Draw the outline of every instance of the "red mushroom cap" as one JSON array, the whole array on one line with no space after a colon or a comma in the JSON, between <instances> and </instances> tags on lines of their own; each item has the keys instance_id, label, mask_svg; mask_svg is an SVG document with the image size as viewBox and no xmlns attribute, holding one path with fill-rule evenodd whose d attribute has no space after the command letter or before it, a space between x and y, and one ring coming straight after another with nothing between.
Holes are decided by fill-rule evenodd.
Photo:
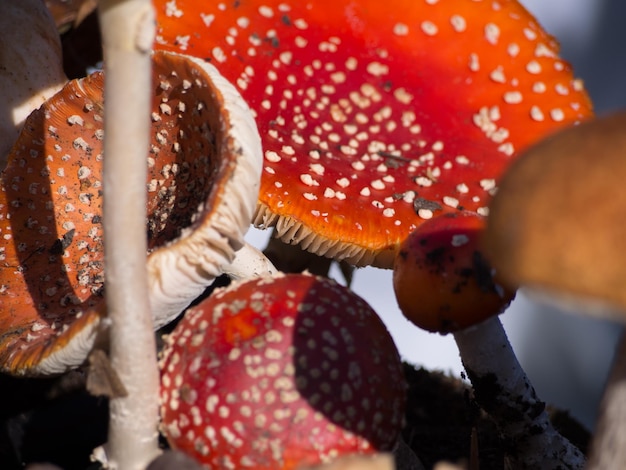
<instances>
[{"instance_id":1,"label":"red mushroom cap","mask_svg":"<svg viewBox=\"0 0 626 470\"><path fill-rule=\"evenodd\" d=\"M29 117L0 178L0 370L18 374L42 374L59 373L81 364L94 344L104 312L102 289L104 283L102 237L102 112L103 74L99 72L84 79L72 81ZM172 53L159 52L153 58L154 85L151 148L148 157L148 271L152 311L157 327L173 319L221 273L221 267L233 260L234 250L241 245L255 206L261 167L260 140L252 119L240 115L247 108L239 96L209 64Z\"/></svg>"},{"instance_id":2,"label":"red mushroom cap","mask_svg":"<svg viewBox=\"0 0 626 470\"><path fill-rule=\"evenodd\" d=\"M156 47L180 51L209 59L238 87L257 114L257 122L264 141L265 159L259 203L254 223L259 226L276 225L280 238L310 251L356 263L390 267L399 243L427 218L464 209L484 214L498 178L515 154L543 136L591 115L591 105L579 81L574 80L569 66L557 57L558 45L517 1L352 0L200 2L190 0L156 1L159 34Z\"/></svg>"},{"instance_id":3,"label":"red mushroom cap","mask_svg":"<svg viewBox=\"0 0 626 470\"><path fill-rule=\"evenodd\" d=\"M237 283L214 294L197 306L189 309L168 340L161 363L163 429L171 445L190 454L211 468L289 469L328 461L341 455L389 450L394 446L402 427L405 392L404 376L397 350L383 323L366 303L346 288L330 280L306 275L292 274Z\"/></svg>"},{"instance_id":4,"label":"red mushroom cap","mask_svg":"<svg viewBox=\"0 0 626 470\"><path fill-rule=\"evenodd\" d=\"M466 328L502 312L514 297L514 291L505 290L493 277L493 271L485 259L479 246L480 236L485 226L484 217L470 212L459 212L435 218L425 222L407 237L401 245L394 264L393 277L394 289L399 306L405 317L421 328L434 332L446 333Z\"/></svg>"}]
</instances>

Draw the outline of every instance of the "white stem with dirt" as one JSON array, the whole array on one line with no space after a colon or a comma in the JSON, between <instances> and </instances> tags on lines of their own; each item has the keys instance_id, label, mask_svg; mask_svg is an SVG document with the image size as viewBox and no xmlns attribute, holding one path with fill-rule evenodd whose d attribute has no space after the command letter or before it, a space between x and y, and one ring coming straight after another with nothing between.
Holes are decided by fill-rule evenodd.
<instances>
[{"instance_id":1,"label":"white stem with dirt","mask_svg":"<svg viewBox=\"0 0 626 470\"><path fill-rule=\"evenodd\" d=\"M459 349L463 364L474 389L476 401L494 420L507 446L511 451L507 455L511 468L552 470L561 469L582 469L585 464L585 457L581 451L565 438L553 427L545 410L545 403L538 398L533 387L517 359L508 339L505 331L498 317L493 317L480 324L455 333L454 337Z\"/></svg>"}]
</instances>

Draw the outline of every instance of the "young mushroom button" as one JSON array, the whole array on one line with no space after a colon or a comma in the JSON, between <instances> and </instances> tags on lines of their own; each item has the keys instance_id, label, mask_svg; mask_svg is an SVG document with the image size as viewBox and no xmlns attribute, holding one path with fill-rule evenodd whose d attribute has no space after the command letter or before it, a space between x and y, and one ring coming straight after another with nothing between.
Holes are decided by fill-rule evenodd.
<instances>
[{"instance_id":1,"label":"young mushroom button","mask_svg":"<svg viewBox=\"0 0 626 470\"><path fill-rule=\"evenodd\" d=\"M163 431L172 446L188 453L211 468L291 469L330 461L343 455L392 450L398 438L403 422L406 388L398 352L382 321L365 302L347 289L330 280L309 275L291 274L238 282L214 294L197 306L189 309L166 343L161 364Z\"/></svg>"},{"instance_id":2,"label":"young mushroom button","mask_svg":"<svg viewBox=\"0 0 626 470\"><path fill-rule=\"evenodd\" d=\"M276 226L278 237L316 253L358 264L391 267L399 243L426 219L463 209L485 215L498 178L516 154L541 137L590 115L590 103L579 81L574 80L569 66L557 57L558 45L517 1L423 0L376 0L260 1L211 3L188 0L156 0L158 35L156 47L184 52L211 60L239 89L255 112L264 146L264 164L259 201L254 221L258 227Z\"/></svg>"},{"instance_id":3,"label":"young mushroom button","mask_svg":"<svg viewBox=\"0 0 626 470\"><path fill-rule=\"evenodd\" d=\"M413 231L401 245L394 264L393 277L394 290L401 310L406 318L421 328L434 332L445 333L469 327L504 311L514 296L514 291L505 289L493 278L493 271L485 258L479 245L480 237L485 225L485 217L469 212L460 212L431 219Z\"/></svg>"},{"instance_id":4,"label":"young mushroom button","mask_svg":"<svg viewBox=\"0 0 626 470\"><path fill-rule=\"evenodd\" d=\"M105 311L102 292L104 280L102 238L102 107L103 75L99 72L83 79L72 81L28 118L1 177L0 196L0 370L16 374L58 374L83 362L104 326L100 320ZM152 140L148 158L147 215L149 301L157 328L178 315L233 259L236 248L241 247L256 204L262 160L259 136L249 110L239 95L210 64L173 53L157 52L153 58Z\"/></svg>"}]
</instances>

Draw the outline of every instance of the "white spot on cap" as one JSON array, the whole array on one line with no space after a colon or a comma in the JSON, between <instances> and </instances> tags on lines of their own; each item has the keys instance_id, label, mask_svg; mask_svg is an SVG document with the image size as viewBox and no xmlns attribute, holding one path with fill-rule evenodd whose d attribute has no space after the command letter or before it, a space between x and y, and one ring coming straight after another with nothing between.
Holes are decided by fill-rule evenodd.
<instances>
[{"instance_id":1,"label":"white spot on cap","mask_svg":"<svg viewBox=\"0 0 626 470\"><path fill-rule=\"evenodd\" d=\"M265 157L269 162L276 163L280 161L281 159L281 157L274 151L267 150L265 153Z\"/></svg>"},{"instance_id":2,"label":"white spot on cap","mask_svg":"<svg viewBox=\"0 0 626 470\"><path fill-rule=\"evenodd\" d=\"M409 29L407 25L403 23L396 23L393 29L393 33L398 36L404 36L408 35Z\"/></svg>"},{"instance_id":3,"label":"white spot on cap","mask_svg":"<svg viewBox=\"0 0 626 470\"><path fill-rule=\"evenodd\" d=\"M301 182L308 186L319 186L319 182L316 181L311 175L307 174L301 174L300 177Z\"/></svg>"},{"instance_id":4,"label":"white spot on cap","mask_svg":"<svg viewBox=\"0 0 626 470\"><path fill-rule=\"evenodd\" d=\"M530 73L535 75L541 73L542 68L538 61L533 60L529 62L528 62L526 66L526 70Z\"/></svg>"},{"instance_id":5,"label":"white spot on cap","mask_svg":"<svg viewBox=\"0 0 626 470\"><path fill-rule=\"evenodd\" d=\"M507 51L510 56L514 58L519 54L520 50L520 46L516 43L512 43L507 47Z\"/></svg>"},{"instance_id":6,"label":"white spot on cap","mask_svg":"<svg viewBox=\"0 0 626 470\"><path fill-rule=\"evenodd\" d=\"M490 79L498 83L505 83L506 81L502 66L498 66L495 70L492 71L490 75Z\"/></svg>"},{"instance_id":7,"label":"white spot on cap","mask_svg":"<svg viewBox=\"0 0 626 470\"><path fill-rule=\"evenodd\" d=\"M531 119L536 120L534 121L540 122L544 120L544 115L540 108L537 106L532 106L530 112Z\"/></svg>"},{"instance_id":8,"label":"white spot on cap","mask_svg":"<svg viewBox=\"0 0 626 470\"><path fill-rule=\"evenodd\" d=\"M325 171L325 167L322 165L318 163L314 163L316 164L310 164L310 166L309 167L312 172L320 176L323 176Z\"/></svg>"},{"instance_id":9,"label":"white spot on cap","mask_svg":"<svg viewBox=\"0 0 626 470\"><path fill-rule=\"evenodd\" d=\"M522 93L518 91L513 91L509 92L506 92L503 97L504 101L509 104L518 104L522 102L523 98Z\"/></svg>"},{"instance_id":10,"label":"white spot on cap","mask_svg":"<svg viewBox=\"0 0 626 470\"><path fill-rule=\"evenodd\" d=\"M444 196L443 199L444 204L448 206L453 208L457 208L459 204L459 200L453 197L448 196Z\"/></svg>"},{"instance_id":11,"label":"white spot on cap","mask_svg":"<svg viewBox=\"0 0 626 470\"><path fill-rule=\"evenodd\" d=\"M307 23L304 19L299 18L295 20L294 21L293 23L295 27L301 30L304 30L308 28L308 24Z\"/></svg>"},{"instance_id":12,"label":"white spot on cap","mask_svg":"<svg viewBox=\"0 0 626 470\"><path fill-rule=\"evenodd\" d=\"M274 12L273 11L270 7L262 5L263 6L260 6L258 10L262 17L270 18L274 16Z\"/></svg>"},{"instance_id":13,"label":"white spot on cap","mask_svg":"<svg viewBox=\"0 0 626 470\"><path fill-rule=\"evenodd\" d=\"M452 15L450 21L454 30L457 32L462 32L466 30L466 21L462 16L458 15Z\"/></svg>"},{"instance_id":14,"label":"white spot on cap","mask_svg":"<svg viewBox=\"0 0 626 470\"><path fill-rule=\"evenodd\" d=\"M469 239L467 235L463 234L456 234L452 236L451 245L455 247L459 247L464 245L468 243Z\"/></svg>"},{"instance_id":15,"label":"white spot on cap","mask_svg":"<svg viewBox=\"0 0 626 470\"><path fill-rule=\"evenodd\" d=\"M495 179L482 179L479 184L485 191L489 191L495 188L496 184Z\"/></svg>"},{"instance_id":16,"label":"white spot on cap","mask_svg":"<svg viewBox=\"0 0 626 470\"><path fill-rule=\"evenodd\" d=\"M381 75L386 75L389 71L389 67L386 65L379 62L373 61L375 62L370 62L367 66L367 72L376 77L383 76Z\"/></svg>"},{"instance_id":17,"label":"white spot on cap","mask_svg":"<svg viewBox=\"0 0 626 470\"><path fill-rule=\"evenodd\" d=\"M469 61L468 65L470 70L474 72L476 72L480 70L480 65L478 55L472 52L469 56Z\"/></svg>"},{"instance_id":18,"label":"white spot on cap","mask_svg":"<svg viewBox=\"0 0 626 470\"><path fill-rule=\"evenodd\" d=\"M421 24L421 29L423 33L429 36L433 36L437 34L438 30L437 26L432 22L430 21L423 21Z\"/></svg>"},{"instance_id":19,"label":"white spot on cap","mask_svg":"<svg viewBox=\"0 0 626 470\"><path fill-rule=\"evenodd\" d=\"M553 120L559 122L563 121L565 117L564 112L559 108L555 108L550 111L550 115Z\"/></svg>"},{"instance_id":20,"label":"white spot on cap","mask_svg":"<svg viewBox=\"0 0 626 470\"><path fill-rule=\"evenodd\" d=\"M533 84L533 88L532 88L535 93L544 93L546 90L547 89L545 83L541 82L536 82Z\"/></svg>"},{"instance_id":21,"label":"white spot on cap","mask_svg":"<svg viewBox=\"0 0 626 470\"><path fill-rule=\"evenodd\" d=\"M72 115L67 118L67 120L68 124L72 125L76 125L83 126L84 122L83 118L81 116L77 115Z\"/></svg>"},{"instance_id":22,"label":"white spot on cap","mask_svg":"<svg viewBox=\"0 0 626 470\"><path fill-rule=\"evenodd\" d=\"M492 23L488 23L485 27L485 37L488 42L493 45L497 45L500 35L500 29L497 25Z\"/></svg>"},{"instance_id":23,"label":"white spot on cap","mask_svg":"<svg viewBox=\"0 0 626 470\"><path fill-rule=\"evenodd\" d=\"M222 63L226 61L226 55L223 50L220 47L216 46L212 48L212 54L214 58L217 62Z\"/></svg>"},{"instance_id":24,"label":"white spot on cap","mask_svg":"<svg viewBox=\"0 0 626 470\"><path fill-rule=\"evenodd\" d=\"M418 216L423 219L427 220L432 218L433 217L433 213L432 210L428 209L419 209L418 212Z\"/></svg>"},{"instance_id":25,"label":"white spot on cap","mask_svg":"<svg viewBox=\"0 0 626 470\"><path fill-rule=\"evenodd\" d=\"M527 39L532 41L533 40L537 39L537 34L532 30L528 28L524 28L523 32Z\"/></svg>"},{"instance_id":26,"label":"white spot on cap","mask_svg":"<svg viewBox=\"0 0 626 470\"><path fill-rule=\"evenodd\" d=\"M351 165L353 169L358 170L356 171L361 171L365 169L365 165L360 161L353 161Z\"/></svg>"},{"instance_id":27,"label":"white spot on cap","mask_svg":"<svg viewBox=\"0 0 626 470\"><path fill-rule=\"evenodd\" d=\"M88 167L84 166L83 166L79 168L78 173L78 178L80 179L84 179L90 176L91 172L91 171Z\"/></svg>"}]
</instances>

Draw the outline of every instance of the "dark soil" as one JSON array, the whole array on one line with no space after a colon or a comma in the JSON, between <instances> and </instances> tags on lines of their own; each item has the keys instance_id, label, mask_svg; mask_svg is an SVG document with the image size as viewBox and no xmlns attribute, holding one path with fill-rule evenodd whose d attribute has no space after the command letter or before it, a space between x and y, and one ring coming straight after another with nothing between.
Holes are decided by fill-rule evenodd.
<instances>
[{"instance_id":1,"label":"dark soil","mask_svg":"<svg viewBox=\"0 0 626 470\"><path fill-rule=\"evenodd\" d=\"M106 399L89 395L85 390L85 374L81 371L74 371L62 377L51 379L19 379L0 375L0 388L3 398L0 404L0 469L7 470L21 469L30 462L51 462L67 470L99 470L100 466L88 459L92 450L106 440L108 408ZM428 470L437 462L443 460L469 466L470 462L479 463L481 469L495 470L504 469L504 447L493 424L477 407L472 399L471 390L465 382L439 372L429 371L404 364L408 385L407 424L403 432L404 439L421 459ZM589 434L564 412L553 412L553 421L562 433L582 449L586 450Z\"/></svg>"}]
</instances>

